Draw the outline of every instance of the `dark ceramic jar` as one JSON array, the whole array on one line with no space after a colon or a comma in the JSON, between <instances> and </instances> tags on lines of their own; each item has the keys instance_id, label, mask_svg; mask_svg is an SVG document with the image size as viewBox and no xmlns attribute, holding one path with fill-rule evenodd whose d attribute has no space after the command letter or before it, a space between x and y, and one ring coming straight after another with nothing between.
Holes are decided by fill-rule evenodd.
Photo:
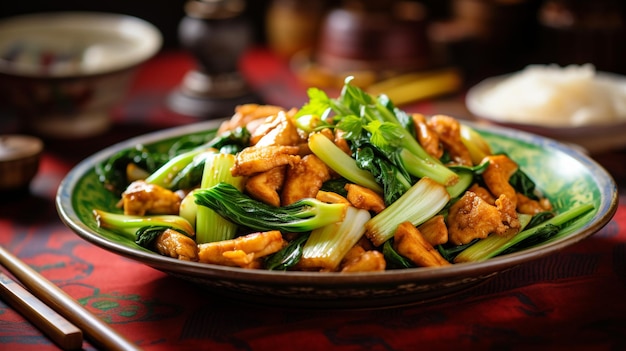
<instances>
[{"instance_id":1,"label":"dark ceramic jar","mask_svg":"<svg viewBox=\"0 0 626 351\"><path fill-rule=\"evenodd\" d=\"M424 14L418 4L410 2L398 2L379 4L375 6L365 3L357 2L348 4L330 11L323 22L316 57L319 64L336 72L359 70L382 70L409 71L423 68L428 65L430 52L426 31L426 26Z\"/></svg>"}]
</instances>

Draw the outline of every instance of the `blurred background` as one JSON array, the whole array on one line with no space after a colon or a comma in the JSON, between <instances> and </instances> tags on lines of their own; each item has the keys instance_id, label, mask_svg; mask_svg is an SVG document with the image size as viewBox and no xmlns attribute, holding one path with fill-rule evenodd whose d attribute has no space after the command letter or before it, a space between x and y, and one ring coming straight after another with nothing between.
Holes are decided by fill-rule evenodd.
<instances>
[{"instance_id":1,"label":"blurred background","mask_svg":"<svg viewBox=\"0 0 626 351\"><path fill-rule=\"evenodd\" d=\"M561 66L592 64L596 70L624 75L626 71L626 6L623 0L309 0L113 0L94 2L79 0L0 1L0 19L38 12L75 11L97 11L132 15L153 24L161 32L163 41L158 55L147 71L160 73L146 73L137 80L124 104L118 105L114 118L128 120L129 116L150 115L152 125L155 118L178 123L192 122L194 118L220 118L231 114L235 105L254 102L299 108L306 100L306 88L313 86L324 89L334 97L347 76L354 76L353 83L374 94L386 93L397 105L412 111L449 114L461 118L470 115L464 105L464 94L486 78L516 72L531 64L557 64ZM42 120L55 121L38 115L30 124L38 128ZM8 82L7 89L14 89L15 84Z\"/></svg>"},{"instance_id":2,"label":"blurred background","mask_svg":"<svg viewBox=\"0 0 626 351\"><path fill-rule=\"evenodd\" d=\"M466 77L465 84L471 84L482 77L515 70L530 63L593 63L600 70L622 73L626 71L624 24L626 8L622 0L412 0L390 1L352 0L255 0L246 2L243 15L253 28L254 44L269 47L286 58L300 53L300 63L306 59L331 71L342 71L350 69L401 70L415 70L451 64L461 68ZM91 2L79 0L33 0L29 1L1 1L0 16L7 17L19 14L46 11L73 10L108 11L128 14L142 18L156 25L162 32L164 39L163 51L179 47L178 27L185 13L183 0L114 0Z\"/></svg>"}]
</instances>

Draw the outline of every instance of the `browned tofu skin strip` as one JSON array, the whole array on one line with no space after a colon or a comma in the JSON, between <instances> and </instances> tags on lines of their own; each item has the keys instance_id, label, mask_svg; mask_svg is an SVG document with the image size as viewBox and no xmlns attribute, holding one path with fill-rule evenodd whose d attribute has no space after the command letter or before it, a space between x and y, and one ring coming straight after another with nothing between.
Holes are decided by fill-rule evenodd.
<instances>
[{"instance_id":1,"label":"browned tofu skin strip","mask_svg":"<svg viewBox=\"0 0 626 351\"><path fill-rule=\"evenodd\" d=\"M394 234L394 247L397 252L411 261L418 266L423 267L433 267L446 266L451 264L441 256L441 254L425 239L417 228L411 222L404 222L399 225Z\"/></svg>"},{"instance_id":2,"label":"browned tofu skin strip","mask_svg":"<svg viewBox=\"0 0 626 351\"><path fill-rule=\"evenodd\" d=\"M147 183L142 180L138 180L129 185L122 195L122 204L125 215L137 215L142 216L148 214L178 214L180 206L182 200L180 196L174 192L157 185Z\"/></svg>"},{"instance_id":3,"label":"browned tofu skin strip","mask_svg":"<svg viewBox=\"0 0 626 351\"><path fill-rule=\"evenodd\" d=\"M296 146L268 146L264 147L250 147L246 148L237 154L235 164L230 171L233 176L250 176L258 173L265 172L273 168L286 165L292 165L297 163L300 159L299 153L300 148Z\"/></svg>"},{"instance_id":4,"label":"browned tofu skin strip","mask_svg":"<svg viewBox=\"0 0 626 351\"><path fill-rule=\"evenodd\" d=\"M246 192L252 197L269 205L276 206L276 207L280 206L280 197L279 192L283 185L285 177L286 166L280 166L252 176L246 180L245 187Z\"/></svg>"},{"instance_id":5,"label":"browned tofu skin strip","mask_svg":"<svg viewBox=\"0 0 626 351\"><path fill-rule=\"evenodd\" d=\"M315 198L317 194L324 182L330 179L330 170L326 164L313 154L302 157L301 161L288 168L281 195L281 205L286 206L304 198Z\"/></svg>"},{"instance_id":6,"label":"browned tofu skin strip","mask_svg":"<svg viewBox=\"0 0 626 351\"><path fill-rule=\"evenodd\" d=\"M198 249L195 240L183 234L171 229L166 229L163 233L158 236L155 243L156 250L162 255L182 260L193 261L198 261Z\"/></svg>"},{"instance_id":7,"label":"browned tofu skin strip","mask_svg":"<svg viewBox=\"0 0 626 351\"><path fill-rule=\"evenodd\" d=\"M199 262L230 266L236 266L244 268L260 268L260 263L259 259L276 252L283 248L287 244L279 231L269 231L249 234L235 239L216 242L200 244L198 246L198 258Z\"/></svg>"}]
</instances>

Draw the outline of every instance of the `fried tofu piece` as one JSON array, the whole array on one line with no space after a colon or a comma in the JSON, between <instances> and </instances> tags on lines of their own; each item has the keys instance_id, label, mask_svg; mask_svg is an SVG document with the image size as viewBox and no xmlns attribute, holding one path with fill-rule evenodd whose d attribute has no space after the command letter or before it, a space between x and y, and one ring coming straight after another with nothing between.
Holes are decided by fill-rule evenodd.
<instances>
[{"instance_id":1,"label":"fried tofu piece","mask_svg":"<svg viewBox=\"0 0 626 351\"><path fill-rule=\"evenodd\" d=\"M345 189L347 192L347 198L350 203L355 207L360 209L364 209L375 213L379 213L386 208L383 197L372 190L359 185L349 183L351 184L346 184Z\"/></svg>"},{"instance_id":2,"label":"fried tofu piece","mask_svg":"<svg viewBox=\"0 0 626 351\"><path fill-rule=\"evenodd\" d=\"M450 242L456 245L466 244L477 238L482 239L493 233L497 235L509 235L519 230L520 224L516 214L513 202L504 195L500 196L495 202L495 206L489 204L471 191L467 191L462 197L450 207L448 217L448 237Z\"/></svg>"},{"instance_id":3,"label":"fried tofu piece","mask_svg":"<svg viewBox=\"0 0 626 351\"><path fill-rule=\"evenodd\" d=\"M443 144L445 150L449 152L455 164L469 166L473 165L470 153L466 146L463 143L461 139L461 127L459 121L455 118L443 115L436 115L427 120L427 125L435 131L439 137L440 142Z\"/></svg>"},{"instance_id":4,"label":"fried tofu piece","mask_svg":"<svg viewBox=\"0 0 626 351\"><path fill-rule=\"evenodd\" d=\"M123 193L121 203L125 215L137 215L142 216L148 214L178 214L182 198L176 193L157 185L147 183L142 180L138 180L131 183Z\"/></svg>"},{"instance_id":5,"label":"fried tofu piece","mask_svg":"<svg viewBox=\"0 0 626 351\"><path fill-rule=\"evenodd\" d=\"M502 195L504 195L516 204L517 200L516 190L513 187L509 182L510 177L517 171L518 167L517 163L516 163L506 155L491 155L484 158L483 162L488 161L489 165L482 174L483 181L493 196L497 198Z\"/></svg>"},{"instance_id":6,"label":"fried tofu piece","mask_svg":"<svg viewBox=\"0 0 626 351\"><path fill-rule=\"evenodd\" d=\"M434 246L444 244L448 241L448 229L443 215L437 215L418 226L419 230L427 241Z\"/></svg>"},{"instance_id":7,"label":"fried tofu piece","mask_svg":"<svg viewBox=\"0 0 626 351\"><path fill-rule=\"evenodd\" d=\"M246 268L260 268L261 264L260 259L276 252L283 248L287 244L279 231L270 231L266 232L257 232L233 239L215 242L200 244L198 246L198 262Z\"/></svg>"},{"instance_id":8,"label":"fried tofu piece","mask_svg":"<svg viewBox=\"0 0 626 351\"><path fill-rule=\"evenodd\" d=\"M299 155L300 148L296 146L270 146L260 147L252 146L244 149L236 155L235 165L231 169L232 176L250 176L258 173L265 172L273 168L288 165L292 165L298 163L301 157Z\"/></svg>"},{"instance_id":9,"label":"fried tofu piece","mask_svg":"<svg viewBox=\"0 0 626 351\"><path fill-rule=\"evenodd\" d=\"M267 117L276 115L281 111L286 110L280 106L252 104L244 104L236 107L234 115L229 119L223 122L220 126L217 132L218 135L227 131L233 130L239 127L247 127L251 134L256 129L254 125L257 125L261 123L251 123L254 121L261 122Z\"/></svg>"},{"instance_id":10,"label":"fried tofu piece","mask_svg":"<svg viewBox=\"0 0 626 351\"><path fill-rule=\"evenodd\" d=\"M253 198L255 199L276 207L280 206L280 196L279 192L283 185L285 178L286 166L279 166L258 174L251 176L246 180L245 187L246 192Z\"/></svg>"},{"instance_id":11,"label":"fried tofu piece","mask_svg":"<svg viewBox=\"0 0 626 351\"><path fill-rule=\"evenodd\" d=\"M251 144L257 146L283 145L290 146L294 146L303 142L303 138L299 134L298 130L293 121L284 111L279 111L277 115L266 118L264 122L256 128L255 132L251 136Z\"/></svg>"},{"instance_id":12,"label":"fried tofu piece","mask_svg":"<svg viewBox=\"0 0 626 351\"><path fill-rule=\"evenodd\" d=\"M299 162L288 168L285 180L281 194L281 205L283 206L291 204L303 198L315 198L323 183L331 178L330 170L326 164L313 154L310 154L303 157Z\"/></svg>"},{"instance_id":13,"label":"fried tofu piece","mask_svg":"<svg viewBox=\"0 0 626 351\"><path fill-rule=\"evenodd\" d=\"M467 190L473 192L480 197L489 204L491 205L495 205L495 202L496 198L491 194L489 190L481 186L476 183L475 183Z\"/></svg>"},{"instance_id":14,"label":"fried tofu piece","mask_svg":"<svg viewBox=\"0 0 626 351\"><path fill-rule=\"evenodd\" d=\"M155 239L155 250L162 255L182 260L193 261L198 261L198 248L195 240L187 236L172 229L167 229Z\"/></svg>"},{"instance_id":15,"label":"fried tofu piece","mask_svg":"<svg viewBox=\"0 0 626 351\"><path fill-rule=\"evenodd\" d=\"M547 198L543 198L536 200L530 198L520 193L517 193L517 206L516 208L519 213L534 215L538 213L546 211L550 211L553 209L551 204Z\"/></svg>"},{"instance_id":16,"label":"fried tofu piece","mask_svg":"<svg viewBox=\"0 0 626 351\"><path fill-rule=\"evenodd\" d=\"M439 135L428 125L425 116L421 114L416 113L411 115L411 117L414 123L417 139L420 145L423 147L426 152L437 159L441 158L444 151L439 139Z\"/></svg>"},{"instance_id":17,"label":"fried tofu piece","mask_svg":"<svg viewBox=\"0 0 626 351\"><path fill-rule=\"evenodd\" d=\"M320 201L328 203L341 203L349 205L351 205L351 203L344 197L334 192L319 190L317 193L315 198Z\"/></svg>"},{"instance_id":18,"label":"fried tofu piece","mask_svg":"<svg viewBox=\"0 0 626 351\"><path fill-rule=\"evenodd\" d=\"M516 205L517 201L515 199L511 199L504 195L502 195L495 200L495 205L501 215L501 220L505 227L504 231L497 231L496 233L497 235L506 236L517 233L521 227L516 209Z\"/></svg>"},{"instance_id":19,"label":"fried tofu piece","mask_svg":"<svg viewBox=\"0 0 626 351\"><path fill-rule=\"evenodd\" d=\"M349 145L347 140L344 137L345 132L341 131L343 130L336 129L335 132L334 136L334 140L333 140L336 146L338 147L347 154L351 156L352 152Z\"/></svg>"},{"instance_id":20,"label":"fried tofu piece","mask_svg":"<svg viewBox=\"0 0 626 351\"><path fill-rule=\"evenodd\" d=\"M451 263L444 259L441 255L423 236L418 229L411 223L407 221L400 224L394 234L394 249L401 255L410 260L418 266L423 267L437 267L450 265Z\"/></svg>"},{"instance_id":21,"label":"fried tofu piece","mask_svg":"<svg viewBox=\"0 0 626 351\"><path fill-rule=\"evenodd\" d=\"M384 271L386 268L386 262L382 253L375 250L365 250L361 245L355 245L345 256L340 265L340 271L345 273L354 272L365 272Z\"/></svg>"}]
</instances>

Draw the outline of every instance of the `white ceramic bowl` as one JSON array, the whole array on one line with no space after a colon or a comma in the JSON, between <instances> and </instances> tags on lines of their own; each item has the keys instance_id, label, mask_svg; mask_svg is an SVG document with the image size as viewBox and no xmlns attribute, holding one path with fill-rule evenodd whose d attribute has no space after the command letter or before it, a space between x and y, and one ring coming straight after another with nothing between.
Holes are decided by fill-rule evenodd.
<instances>
[{"instance_id":1,"label":"white ceramic bowl","mask_svg":"<svg viewBox=\"0 0 626 351\"><path fill-rule=\"evenodd\" d=\"M626 147L626 118L618 118L612 121L605 121L599 122L589 121L577 125L565 123L549 122L550 116L542 116L538 119L530 119L524 122L518 118L512 118L507 111L495 111L486 101L487 95L493 92L494 88L513 75L508 74L485 79L469 89L466 96L466 105L471 114L480 121L526 131L541 135L567 143L579 145L591 154L595 154ZM626 77L620 75L604 72L597 72L594 80L603 84L609 84L615 89L619 89L623 92L626 91ZM626 101L621 101L622 106L626 106Z\"/></svg>"},{"instance_id":2,"label":"white ceramic bowl","mask_svg":"<svg viewBox=\"0 0 626 351\"><path fill-rule=\"evenodd\" d=\"M157 53L162 44L162 36L157 28L142 19L120 14L92 12L51 12L17 16L0 21L0 102L19 118L27 128L44 135L59 137L86 137L105 131L110 125L110 109L122 99L131 82L136 68Z\"/></svg>"}]
</instances>

